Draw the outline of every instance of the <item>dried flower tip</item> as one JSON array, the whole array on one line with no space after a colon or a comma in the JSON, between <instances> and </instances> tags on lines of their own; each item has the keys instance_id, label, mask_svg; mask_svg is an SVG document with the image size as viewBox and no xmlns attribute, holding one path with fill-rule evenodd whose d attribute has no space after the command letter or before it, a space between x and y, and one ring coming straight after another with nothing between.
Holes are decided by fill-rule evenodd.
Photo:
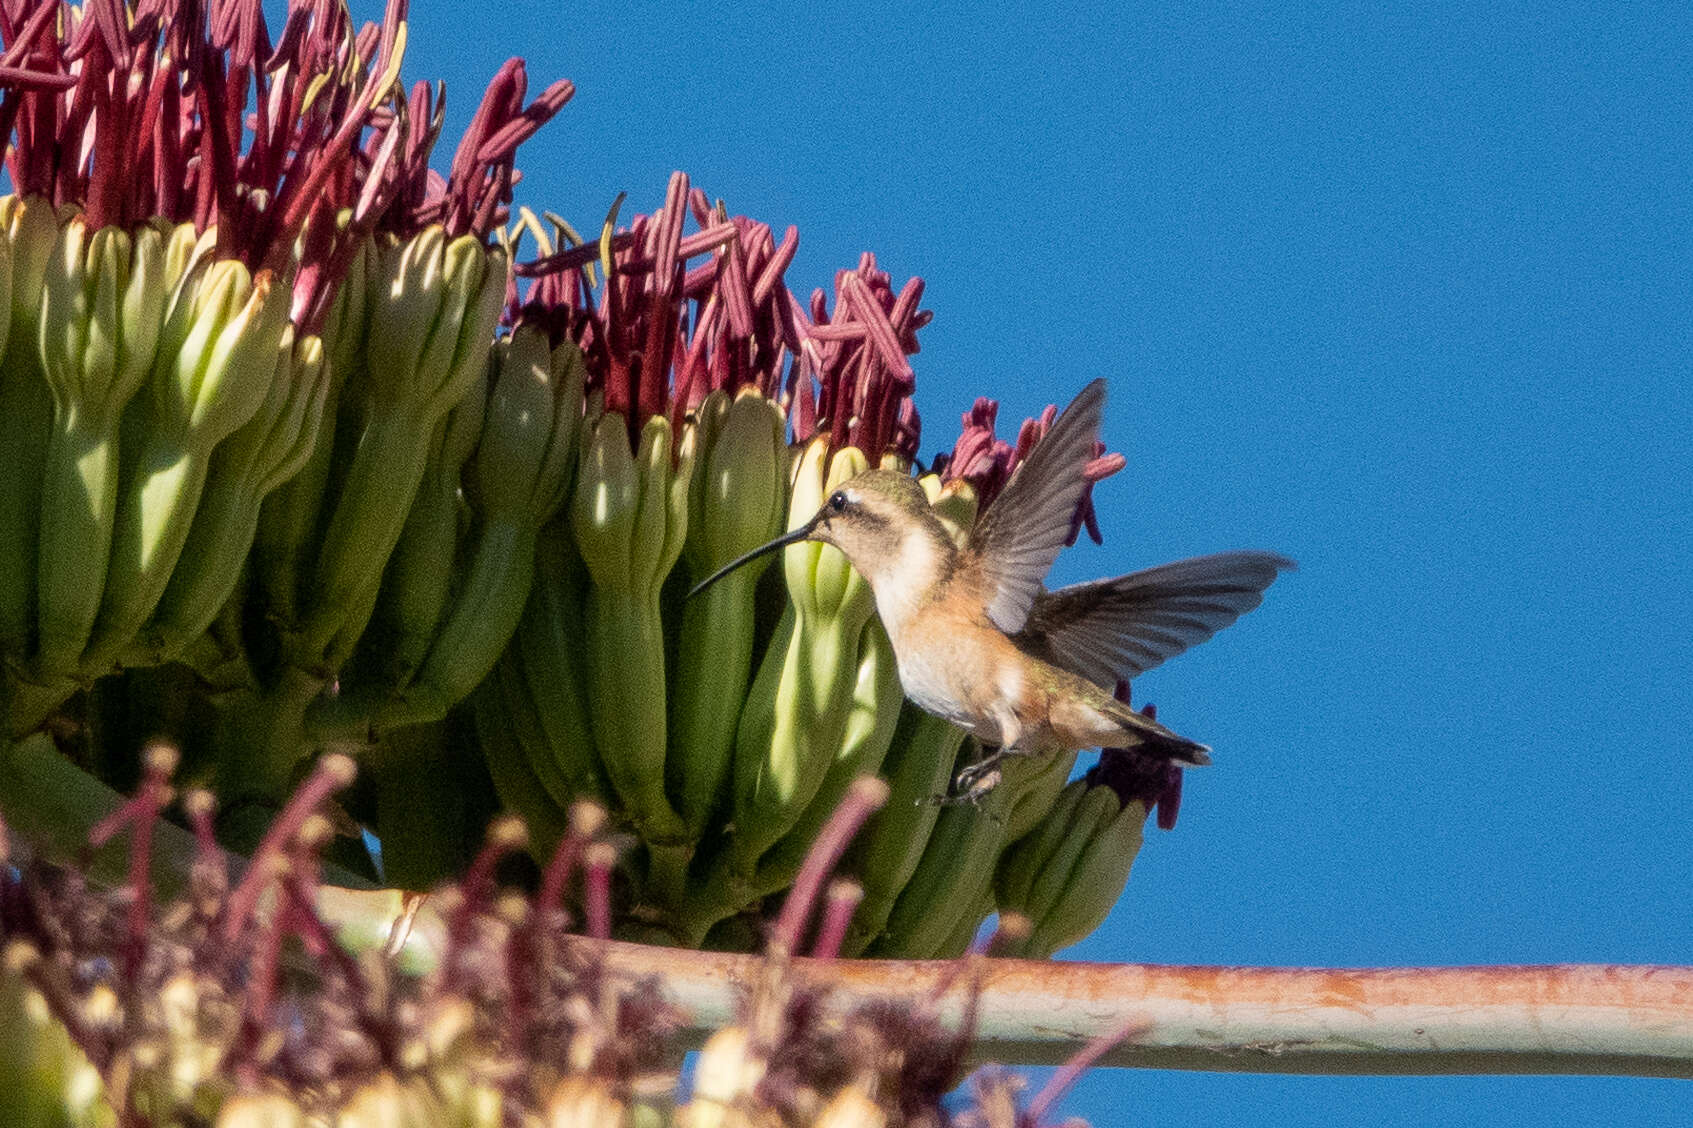
<instances>
[{"instance_id":1,"label":"dried flower tip","mask_svg":"<svg viewBox=\"0 0 1693 1128\"><path fill-rule=\"evenodd\" d=\"M843 1087L823 1108L813 1122L814 1128L886 1128L889 1122L888 1113L876 1103L861 1085L855 1083Z\"/></svg>"},{"instance_id":2,"label":"dried flower tip","mask_svg":"<svg viewBox=\"0 0 1693 1128\"><path fill-rule=\"evenodd\" d=\"M598 1128L603 1125L618 1125L625 1122L627 1109L625 1103L617 1098L603 1081L591 1075L574 1075L565 1078L558 1084L548 1102L546 1121L547 1128Z\"/></svg>"},{"instance_id":3,"label":"dried flower tip","mask_svg":"<svg viewBox=\"0 0 1693 1128\"><path fill-rule=\"evenodd\" d=\"M1000 915L995 929L986 939L983 949L984 953L990 955L1015 945L1026 939L1032 931L1033 926L1031 920L1022 913L1008 912Z\"/></svg>"},{"instance_id":4,"label":"dried flower tip","mask_svg":"<svg viewBox=\"0 0 1693 1128\"><path fill-rule=\"evenodd\" d=\"M863 887L858 881L847 878L838 878L831 882L825 897L824 917L811 953L814 958L832 959L838 956L853 915L864 897Z\"/></svg>"},{"instance_id":5,"label":"dried flower tip","mask_svg":"<svg viewBox=\"0 0 1693 1128\"><path fill-rule=\"evenodd\" d=\"M216 799L210 791L202 788L194 788L184 794L182 804L184 812L190 819L209 818L216 812Z\"/></svg>"},{"instance_id":6,"label":"dried flower tip","mask_svg":"<svg viewBox=\"0 0 1693 1128\"><path fill-rule=\"evenodd\" d=\"M742 1026L732 1025L721 1028L711 1035L700 1052L694 1076L693 1103L730 1107L751 1096L765 1075L768 1064L763 1056L754 1052L748 1032ZM712 1123L700 1110L696 1110L686 1119L689 1124Z\"/></svg>"},{"instance_id":7,"label":"dried flower tip","mask_svg":"<svg viewBox=\"0 0 1693 1128\"><path fill-rule=\"evenodd\" d=\"M528 841L527 831L521 820L513 816L506 816L495 820L490 824L487 834L487 842L490 847L498 847L503 852L523 849Z\"/></svg>"},{"instance_id":8,"label":"dried flower tip","mask_svg":"<svg viewBox=\"0 0 1693 1128\"><path fill-rule=\"evenodd\" d=\"M334 824L329 818L321 814L314 813L306 818L295 837L296 842L309 851L316 851L332 840L335 834Z\"/></svg>"},{"instance_id":9,"label":"dried flower tip","mask_svg":"<svg viewBox=\"0 0 1693 1128\"><path fill-rule=\"evenodd\" d=\"M608 822L608 815L604 807L587 800L580 800L572 804L569 814L569 828L572 833L584 839L593 839Z\"/></svg>"},{"instance_id":10,"label":"dried flower tip","mask_svg":"<svg viewBox=\"0 0 1693 1128\"><path fill-rule=\"evenodd\" d=\"M14 977L25 973L42 959L39 951L31 942L15 939L8 942L0 956L0 965L7 975Z\"/></svg>"},{"instance_id":11,"label":"dried flower tip","mask_svg":"<svg viewBox=\"0 0 1693 1128\"><path fill-rule=\"evenodd\" d=\"M352 757L342 753L328 753L320 759L313 774L322 776L334 782L336 789L344 788L353 782L357 774L357 766Z\"/></svg>"},{"instance_id":12,"label":"dried flower tip","mask_svg":"<svg viewBox=\"0 0 1693 1128\"><path fill-rule=\"evenodd\" d=\"M217 1128L304 1128L307 1122L304 1112L293 1099L278 1093L239 1094L224 1102L216 1122Z\"/></svg>"},{"instance_id":13,"label":"dried flower tip","mask_svg":"<svg viewBox=\"0 0 1693 1128\"><path fill-rule=\"evenodd\" d=\"M510 892L501 896L495 903L495 913L502 920L514 927L522 924L528 917L530 906L528 897L516 892Z\"/></svg>"},{"instance_id":14,"label":"dried flower tip","mask_svg":"<svg viewBox=\"0 0 1693 1128\"><path fill-rule=\"evenodd\" d=\"M95 984L82 1000L80 1017L91 1027L100 1028L114 1028L121 1024L123 1017L123 1008L115 991L105 983Z\"/></svg>"},{"instance_id":15,"label":"dried flower tip","mask_svg":"<svg viewBox=\"0 0 1693 1128\"><path fill-rule=\"evenodd\" d=\"M180 761L180 752L173 746L163 742L156 742L149 745L143 753L146 774L156 780L162 782L169 779L175 773Z\"/></svg>"}]
</instances>

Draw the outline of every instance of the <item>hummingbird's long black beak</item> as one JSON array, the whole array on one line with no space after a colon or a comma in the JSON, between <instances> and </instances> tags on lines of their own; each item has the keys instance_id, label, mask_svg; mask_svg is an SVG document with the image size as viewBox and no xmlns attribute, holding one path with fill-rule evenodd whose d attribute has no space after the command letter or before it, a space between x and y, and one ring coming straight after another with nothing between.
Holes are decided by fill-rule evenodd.
<instances>
[{"instance_id":1,"label":"hummingbird's long black beak","mask_svg":"<svg viewBox=\"0 0 1693 1128\"><path fill-rule=\"evenodd\" d=\"M758 558L781 549L789 545L806 539L812 534L821 519L820 514L805 524L731 561L697 584L687 594L687 598L694 597L729 573Z\"/></svg>"}]
</instances>

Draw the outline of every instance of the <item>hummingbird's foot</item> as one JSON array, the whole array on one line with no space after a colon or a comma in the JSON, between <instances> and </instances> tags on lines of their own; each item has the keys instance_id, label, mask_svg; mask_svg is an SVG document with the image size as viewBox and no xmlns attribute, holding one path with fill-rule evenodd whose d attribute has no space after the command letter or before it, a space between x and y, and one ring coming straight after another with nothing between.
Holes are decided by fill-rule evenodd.
<instances>
[{"instance_id":1,"label":"hummingbird's foot","mask_svg":"<svg viewBox=\"0 0 1693 1128\"><path fill-rule=\"evenodd\" d=\"M945 806L967 803L978 808L983 800L1001 781L1003 775L997 768L989 767L979 773L975 770L982 765L971 765L958 773L953 782L953 791L933 796L928 800L932 805ZM972 773L967 780L966 773Z\"/></svg>"},{"instance_id":2,"label":"hummingbird's foot","mask_svg":"<svg viewBox=\"0 0 1693 1128\"><path fill-rule=\"evenodd\" d=\"M1002 781L1001 762L1009 757L1031 755L1031 751L1012 745L997 748L987 753L980 759L960 769L954 776L952 792L942 801L949 802L968 801L975 804Z\"/></svg>"}]
</instances>

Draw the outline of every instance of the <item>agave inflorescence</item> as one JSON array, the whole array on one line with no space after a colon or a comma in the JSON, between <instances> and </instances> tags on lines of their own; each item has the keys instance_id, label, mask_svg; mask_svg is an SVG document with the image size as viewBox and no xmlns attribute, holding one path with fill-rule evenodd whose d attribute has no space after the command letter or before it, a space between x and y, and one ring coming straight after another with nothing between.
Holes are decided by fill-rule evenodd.
<instances>
[{"instance_id":1,"label":"agave inflorescence","mask_svg":"<svg viewBox=\"0 0 1693 1128\"><path fill-rule=\"evenodd\" d=\"M444 177L427 166L442 131L443 90L402 83L406 4L390 0L382 23L356 30L341 0L299 0L273 39L257 1L91 0L79 7L14 0L0 4L0 121L14 193L0 203L0 437L20 468L0 481L0 711L12 739L45 729L111 785L134 782L142 739L167 732L183 746L185 779L215 782L226 801L219 837L245 850L314 754L332 743L364 758L363 783L340 800L338 828L374 827L388 881L420 889L463 867L496 805L522 816L540 859L568 835L573 804L598 802L635 847L622 853L607 911L617 933L697 946L752 947L855 777L880 773L894 794L846 855L862 901L840 929L844 954L956 956L1011 889L1039 919L1037 949L1074 939L1121 885L1133 853L1126 805L1092 897L1035 896L1019 875L1058 829L1071 757L1008 766L1004 785L966 804L937 804L958 767L982 751L959 730L906 704L869 588L834 548L803 542L685 602L688 585L809 516L836 485L873 465L917 473L920 423L913 401L923 281L897 281L869 255L803 300L787 287L799 235L732 213L677 172L655 210L620 223L622 198L587 240L560 217L513 207L516 150L572 96L564 80L530 98L521 59L496 73ZM966 413L962 437L919 478L942 522L962 538L1051 420L1050 413L1001 441L988 399ZM376 877L375 864L344 837L336 860ZM1123 466L1101 451L1090 481ZM1099 534L1085 496L1074 525Z\"/></svg>"}]
</instances>

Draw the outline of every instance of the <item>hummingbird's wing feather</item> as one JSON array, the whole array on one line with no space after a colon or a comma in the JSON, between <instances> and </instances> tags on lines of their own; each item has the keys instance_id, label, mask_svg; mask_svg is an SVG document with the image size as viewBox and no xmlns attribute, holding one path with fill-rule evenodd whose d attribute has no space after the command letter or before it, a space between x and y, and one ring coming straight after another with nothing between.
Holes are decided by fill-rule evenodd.
<instances>
[{"instance_id":1,"label":"hummingbird's wing feather","mask_svg":"<svg viewBox=\"0 0 1693 1128\"><path fill-rule=\"evenodd\" d=\"M1280 572L1295 567L1293 560L1270 552L1236 551L1186 559L1111 579L1075 585L1041 594L1034 603L1023 631L1013 641L1028 653L1108 688L1118 680L1129 680L1209 638L1261 603L1263 592Z\"/></svg>"},{"instance_id":2,"label":"hummingbird's wing feather","mask_svg":"<svg viewBox=\"0 0 1693 1128\"><path fill-rule=\"evenodd\" d=\"M1098 378L1085 387L1057 419L1026 460L1022 462L971 534L969 547L988 583L987 613L995 625L1009 634L1021 630L1043 581L1068 538L1074 516L1084 490L1083 468L1093 456L1105 399L1105 381Z\"/></svg>"}]
</instances>

